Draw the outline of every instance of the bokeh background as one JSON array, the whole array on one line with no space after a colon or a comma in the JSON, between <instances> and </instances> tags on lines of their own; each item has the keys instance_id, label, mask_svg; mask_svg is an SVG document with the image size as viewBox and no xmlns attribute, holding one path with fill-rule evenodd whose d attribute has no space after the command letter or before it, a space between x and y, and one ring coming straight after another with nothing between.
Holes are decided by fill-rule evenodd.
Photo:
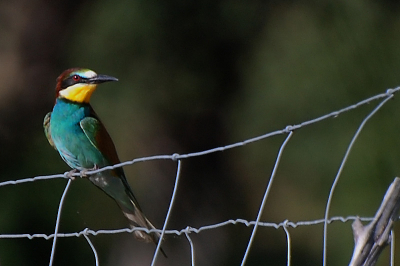
<instances>
[{"instance_id":1,"label":"bokeh background","mask_svg":"<svg viewBox=\"0 0 400 266\"><path fill-rule=\"evenodd\" d=\"M92 98L92 104L112 136L122 161L151 155L194 152L229 144L305 121L341 108L400 84L400 6L397 1L328 0L318 1L204 0L192 1L170 0L101 0L97 1L1 0L0 5L0 182L69 171L68 167L48 144L42 129L42 119L53 106L55 79L64 69L79 66L117 77L121 81L100 86ZM285 136L280 135L235 149L183 161L182 176L169 228L198 227L238 218L254 221L279 148ZM322 219L330 188L346 149L360 122L377 104L372 103L346 114L297 130L287 146L261 220L273 222ZM400 117L399 100L395 96L368 124L356 142L335 193L330 214L341 216L353 215L373 216L389 184L400 172ZM58 204L66 182L64 178L0 187L0 234L40 233L51 234L54 229ZM73 182L65 203L59 232L77 232L87 227L95 230L124 228L127 224L115 203L87 181L79 179ZM175 179L176 161L151 161L125 167L129 181L147 216L160 229L167 211ZM196 251L196 265L240 265L252 229L244 225L231 225L191 235ZM154 247L137 241L129 234L91 236L102 265L150 265ZM52 241L41 239L0 239L0 265L48 265ZM282 229L260 228L246 265L286 265L286 236ZM292 240L292 261L294 265L322 265L322 225L290 229ZM353 245L351 223L333 223L328 230L328 265L346 265L350 261ZM93 253L84 238L59 238L54 265L94 265ZM185 236L168 236L163 245L169 259L159 258L157 265L190 265L190 248ZM389 265L389 248L380 257L379 265Z\"/></svg>"}]
</instances>

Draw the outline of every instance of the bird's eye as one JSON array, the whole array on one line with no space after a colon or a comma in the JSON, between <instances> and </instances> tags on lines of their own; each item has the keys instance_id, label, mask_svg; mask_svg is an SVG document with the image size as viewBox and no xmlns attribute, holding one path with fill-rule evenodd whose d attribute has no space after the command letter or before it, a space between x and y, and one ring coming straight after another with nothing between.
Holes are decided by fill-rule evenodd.
<instances>
[{"instance_id":1,"label":"bird's eye","mask_svg":"<svg viewBox=\"0 0 400 266\"><path fill-rule=\"evenodd\" d=\"M80 80L80 76L78 75L73 75L72 78L74 81L79 81Z\"/></svg>"}]
</instances>

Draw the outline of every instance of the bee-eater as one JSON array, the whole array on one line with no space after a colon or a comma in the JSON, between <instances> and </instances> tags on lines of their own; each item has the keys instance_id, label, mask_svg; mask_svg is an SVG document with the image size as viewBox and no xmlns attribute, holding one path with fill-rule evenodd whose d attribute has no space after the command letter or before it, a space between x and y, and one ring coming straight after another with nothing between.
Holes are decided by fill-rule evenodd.
<instances>
[{"instance_id":1,"label":"bee-eater","mask_svg":"<svg viewBox=\"0 0 400 266\"><path fill-rule=\"evenodd\" d=\"M85 171L104 167L120 163L114 144L106 129L94 111L89 102L92 94L100 83L119 80L117 78L105 75L98 75L92 70L80 68L72 68L63 72L57 79L55 104L52 111L46 115L43 123L45 134L50 144L57 150L64 161L74 170ZM118 205L129 222L130 227L144 227L150 229L155 228L144 215L126 179L123 169L120 167L87 176L89 180L113 199ZM161 234L154 232L148 234L142 231L133 232L137 238L144 241L158 243Z\"/></svg>"}]
</instances>

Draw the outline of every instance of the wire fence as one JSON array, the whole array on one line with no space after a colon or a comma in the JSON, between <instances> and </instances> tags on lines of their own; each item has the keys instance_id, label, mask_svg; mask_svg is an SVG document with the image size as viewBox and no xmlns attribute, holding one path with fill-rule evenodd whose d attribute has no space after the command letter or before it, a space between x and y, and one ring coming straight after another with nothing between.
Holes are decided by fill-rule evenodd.
<instances>
[{"instance_id":1,"label":"wire fence","mask_svg":"<svg viewBox=\"0 0 400 266\"><path fill-rule=\"evenodd\" d=\"M393 89L389 89L384 93L379 94L339 110L299 124L286 126L285 128L239 142L203 151L185 154L159 155L140 158L95 170L84 172L88 175L115 168L134 164L135 163L156 160L172 160L176 162L177 166L175 182L167 214L162 229L155 229L149 230L145 228L106 230L100 230L96 231L86 228L80 232L64 233L59 233L59 225L64 201L72 180L70 177L79 177L82 173L68 173L51 175L1 182L0 187L15 185L42 180L61 178L69 179L59 203L54 234L0 234L0 239L29 238L27 239L42 238L47 240L53 239L49 265L53 265L54 256L56 252L57 238L78 237L83 236L87 241L93 252L95 259L96 266L100 265L97 251L89 237L101 234L113 234L130 233L137 230L148 232L157 231L161 233L161 240L166 235L185 235L190 246L191 256L191 265L195 265L195 258L196 250L189 234L198 234L207 230L211 230L230 225L242 224L249 227L253 227L245 252L242 259L241 266L245 265L255 237L258 227L270 227L284 230L287 241L287 265L291 265L291 248L292 250L291 238L288 228L296 228L301 226L324 225L323 244L323 265L327 265L327 257L326 259L327 247L328 224L335 222L346 222L353 221L358 217L354 216L343 217L337 216L333 217L329 217L329 213L333 194L349 155L357 138L367 122L372 117L393 97L395 93L399 91L400 87ZM167 229L170 216L174 203L179 182L181 167L184 160L188 158L202 156L212 153L233 149L277 135L283 135L287 135L278 152L272 172L258 211L256 219L252 221L241 219L229 220L219 223L204 226L196 228L188 226L180 230ZM263 222L261 220L262 213L273 183L275 175L286 146L289 142L294 131L330 118L335 117L377 100L381 100L376 106L362 121L349 144L333 183L331 187L325 210L325 215L321 219L297 222L286 220L279 223ZM161 241L158 244L150 266L156 265L156 261L159 253ZM394 265L394 241L391 241L391 265ZM362 217L361 221L370 221L374 218L368 217ZM393 232L392 233L392 240L394 239Z\"/></svg>"}]
</instances>

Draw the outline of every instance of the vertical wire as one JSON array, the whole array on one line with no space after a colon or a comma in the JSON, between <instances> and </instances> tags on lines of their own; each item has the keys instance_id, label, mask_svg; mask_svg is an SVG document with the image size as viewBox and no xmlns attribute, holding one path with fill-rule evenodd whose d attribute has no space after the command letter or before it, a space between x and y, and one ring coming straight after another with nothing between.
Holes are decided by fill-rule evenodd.
<instances>
[{"instance_id":1,"label":"vertical wire","mask_svg":"<svg viewBox=\"0 0 400 266\"><path fill-rule=\"evenodd\" d=\"M191 266L195 266L195 254L194 245L192 241L192 240L189 235L190 231L189 232L190 227L189 226L186 228L185 235L189 242L191 251Z\"/></svg>"},{"instance_id":2,"label":"vertical wire","mask_svg":"<svg viewBox=\"0 0 400 266\"><path fill-rule=\"evenodd\" d=\"M97 252L94 246L89 237L87 231L90 229L86 228L84 231L83 235L89 244L93 252L94 253L96 266L97 266L101 265L99 264L99 260Z\"/></svg>"},{"instance_id":3,"label":"vertical wire","mask_svg":"<svg viewBox=\"0 0 400 266\"><path fill-rule=\"evenodd\" d=\"M325 209L324 222L323 246L323 266L326 266L327 240L327 228L329 215L329 211L331 203L333 197L333 193L336 187L345 164L356 140L367 122L383 105L393 97L393 94L391 94L375 107L361 123L355 134L352 139L346 151L336 176L330 190L328 199L327 204Z\"/></svg>"},{"instance_id":4,"label":"vertical wire","mask_svg":"<svg viewBox=\"0 0 400 266\"><path fill-rule=\"evenodd\" d=\"M288 221L289 220L285 220L283 224L283 228L285 232L287 240L287 266L290 266L291 264L291 238L287 227Z\"/></svg>"},{"instance_id":5,"label":"vertical wire","mask_svg":"<svg viewBox=\"0 0 400 266\"><path fill-rule=\"evenodd\" d=\"M166 228L170 215L175 199L178 186L181 168L181 160L178 160L177 172L175 181L174 188L168 211L166 216L165 220L161 234L160 239L158 242L156 250L152 261L151 266L154 266L156 261L156 259L160 249L162 240L165 233Z\"/></svg>"},{"instance_id":6,"label":"vertical wire","mask_svg":"<svg viewBox=\"0 0 400 266\"><path fill-rule=\"evenodd\" d=\"M253 229L246 251L242 260L241 266L244 266L248 256L250 249L250 248L255 237L256 232L258 227L265 204L275 176L283 151L286 145L290 139L293 134L293 131L290 131L290 132L283 143L279 151L270 179L267 186L266 191L263 198L262 203L259 209L256 222Z\"/></svg>"},{"instance_id":7,"label":"vertical wire","mask_svg":"<svg viewBox=\"0 0 400 266\"><path fill-rule=\"evenodd\" d=\"M51 255L50 259L49 266L52 266L53 264L55 252L57 236L58 233L60 220L63 203L72 180L73 179L69 179L62 195L59 206L57 216L53 241Z\"/></svg>"}]
</instances>

